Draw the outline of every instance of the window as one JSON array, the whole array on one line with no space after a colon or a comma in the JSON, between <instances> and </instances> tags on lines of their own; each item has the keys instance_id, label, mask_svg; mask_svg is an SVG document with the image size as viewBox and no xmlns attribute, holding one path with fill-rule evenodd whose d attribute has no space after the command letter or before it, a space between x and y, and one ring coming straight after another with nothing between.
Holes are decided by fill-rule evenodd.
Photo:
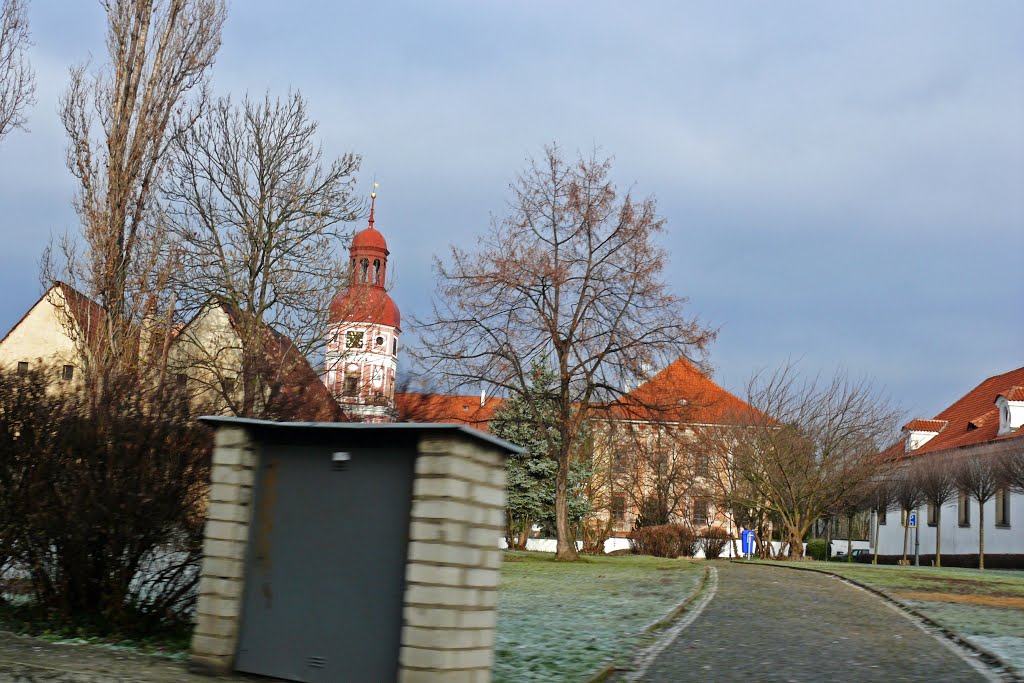
<instances>
[{"instance_id":1,"label":"window","mask_svg":"<svg viewBox=\"0 0 1024 683\"><path fill-rule=\"evenodd\" d=\"M385 339L383 336L377 336L374 341L375 347L382 348L384 347Z\"/></svg>"},{"instance_id":2,"label":"window","mask_svg":"<svg viewBox=\"0 0 1024 683\"><path fill-rule=\"evenodd\" d=\"M878 522L879 525L886 525L887 519L887 510L885 509L877 510Z\"/></svg>"},{"instance_id":3,"label":"window","mask_svg":"<svg viewBox=\"0 0 1024 683\"><path fill-rule=\"evenodd\" d=\"M615 449L612 454L612 471L613 475L624 475L627 471L627 454L624 448L620 447Z\"/></svg>"},{"instance_id":4,"label":"window","mask_svg":"<svg viewBox=\"0 0 1024 683\"><path fill-rule=\"evenodd\" d=\"M995 493L995 525L1001 527L1010 527L1010 496L1008 491L1004 488L998 488Z\"/></svg>"},{"instance_id":5,"label":"window","mask_svg":"<svg viewBox=\"0 0 1024 683\"><path fill-rule=\"evenodd\" d=\"M374 272L373 277L373 284L381 284L380 281L381 263L379 259L375 259L373 263L373 268Z\"/></svg>"},{"instance_id":6,"label":"window","mask_svg":"<svg viewBox=\"0 0 1024 683\"><path fill-rule=\"evenodd\" d=\"M17 375L25 375L28 373L28 369L29 365L28 362L18 362L17 367Z\"/></svg>"},{"instance_id":7,"label":"window","mask_svg":"<svg viewBox=\"0 0 1024 683\"><path fill-rule=\"evenodd\" d=\"M395 338L394 340L393 338L392 350L392 354L397 357L398 346L397 342L397 338Z\"/></svg>"},{"instance_id":8,"label":"window","mask_svg":"<svg viewBox=\"0 0 1024 683\"><path fill-rule=\"evenodd\" d=\"M349 397L354 397L358 396L359 388L360 373L358 369L354 369L349 368L346 372L344 379L343 395Z\"/></svg>"},{"instance_id":9,"label":"window","mask_svg":"<svg viewBox=\"0 0 1024 683\"><path fill-rule=\"evenodd\" d=\"M709 459L706 453L699 453L695 455L694 473L696 477L701 477L705 478L709 477Z\"/></svg>"},{"instance_id":10,"label":"window","mask_svg":"<svg viewBox=\"0 0 1024 683\"><path fill-rule=\"evenodd\" d=\"M223 387L225 395L230 397L235 392L236 382L236 377L225 377L223 380Z\"/></svg>"},{"instance_id":11,"label":"window","mask_svg":"<svg viewBox=\"0 0 1024 683\"><path fill-rule=\"evenodd\" d=\"M691 512L691 523L695 525L704 525L708 523L709 512L707 499L702 497L693 498L693 502Z\"/></svg>"},{"instance_id":12,"label":"window","mask_svg":"<svg viewBox=\"0 0 1024 683\"><path fill-rule=\"evenodd\" d=\"M364 340L364 331L348 331L346 334L346 349L359 349L363 348Z\"/></svg>"},{"instance_id":13,"label":"window","mask_svg":"<svg viewBox=\"0 0 1024 683\"><path fill-rule=\"evenodd\" d=\"M73 380L74 374L74 366L70 365L63 365L61 377L63 381L69 381Z\"/></svg>"},{"instance_id":14,"label":"window","mask_svg":"<svg viewBox=\"0 0 1024 683\"><path fill-rule=\"evenodd\" d=\"M621 494L616 494L612 496L611 505L611 515L613 523L617 526L624 524L625 518L625 509L626 505L625 496Z\"/></svg>"},{"instance_id":15,"label":"window","mask_svg":"<svg viewBox=\"0 0 1024 683\"><path fill-rule=\"evenodd\" d=\"M937 526L937 506L933 505L932 503L928 503L927 510L927 522L928 526L933 527Z\"/></svg>"},{"instance_id":16,"label":"window","mask_svg":"<svg viewBox=\"0 0 1024 683\"><path fill-rule=\"evenodd\" d=\"M958 496L958 524L962 527L970 527L970 497L965 492L960 492Z\"/></svg>"},{"instance_id":17,"label":"window","mask_svg":"<svg viewBox=\"0 0 1024 683\"><path fill-rule=\"evenodd\" d=\"M369 259L363 258L360 262L360 282L367 283L369 282Z\"/></svg>"},{"instance_id":18,"label":"window","mask_svg":"<svg viewBox=\"0 0 1024 683\"><path fill-rule=\"evenodd\" d=\"M177 373L175 376L176 387L181 391L186 391L188 384L188 375L185 373Z\"/></svg>"}]
</instances>

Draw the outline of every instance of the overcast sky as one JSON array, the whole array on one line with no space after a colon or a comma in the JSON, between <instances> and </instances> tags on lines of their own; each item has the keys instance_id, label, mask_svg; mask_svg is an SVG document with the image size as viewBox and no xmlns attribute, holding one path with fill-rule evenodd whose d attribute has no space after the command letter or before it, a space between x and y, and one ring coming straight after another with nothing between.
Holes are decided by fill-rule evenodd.
<instances>
[{"instance_id":1,"label":"overcast sky","mask_svg":"<svg viewBox=\"0 0 1024 683\"><path fill-rule=\"evenodd\" d=\"M873 378L913 415L930 416L985 378L1024 365L1024 39L1024 2L701 2L419 2L399 3L233 0L212 80L217 94L302 91L319 122L325 154L361 154L360 191L369 192L373 175L380 183L376 224L389 241L395 298L405 317L426 311L433 288L429 257L453 242L471 246L509 199L508 182L546 142L556 141L570 153L598 146L615 157L614 176L623 188L655 196L668 225L669 283L705 322L721 329L710 355L718 383L739 393L751 372L797 358L810 373L840 368ZM65 140L55 112L72 62L104 59L104 19L98 2L33 0L30 13L39 93L29 133L13 132L0 145L0 292L0 327L6 332L39 296L38 258L50 235L77 228L70 202L74 187L64 162Z\"/></svg>"}]
</instances>

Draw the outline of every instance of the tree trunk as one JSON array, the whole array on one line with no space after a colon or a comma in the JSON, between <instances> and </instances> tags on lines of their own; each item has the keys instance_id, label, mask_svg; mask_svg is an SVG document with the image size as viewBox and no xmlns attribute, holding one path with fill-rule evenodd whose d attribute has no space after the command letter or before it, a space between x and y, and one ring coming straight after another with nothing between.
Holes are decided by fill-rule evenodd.
<instances>
[{"instance_id":1,"label":"tree trunk","mask_svg":"<svg viewBox=\"0 0 1024 683\"><path fill-rule=\"evenodd\" d=\"M902 560L904 564L907 562L907 551L909 535L909 515L908 511L904 511L904 530L903 547Z\"/></svg>"},{"instance_id":2,"label":"tree trunk","mask_svg":"<svg viewBox=\"0 0 1024 683\"><path fill-rule=\"evenodd\" d=\"M875 526L874 541L875 547L872 562L873 565L877 565L879 552L880 540L879 536L880 530L880 516L876 511L875 516Z\"/></svg>"},{"instance_id":3,"label":"tree trunk","mask_svg":"<svg viewBox=\"0 0 1024 683\"><path fill-rule=\"evenodd\" d=\"M555 512L557 541L556 548L556 559L572 561L578 559L578 555L575 544L575 540L572 536L568 521L568 501L567 496L569 465L569 452L562 452L559 458L556 482Z\"/></svg>"},{"instance_id":4,"label":"tree trunk","mask_svg":"<svg viewBox=\"0 0 1024 683\"><path fill-rule=\"evenodd\" d=\"M847 532L848 541L847 539L847 562L852 562L852 533L853 515L848 513L847 518L848 525Z\"/></svg>"},{"instance_id":5,"label":"tree trunk","mask_svg":"<svg viewBox=\"0 0 1024 683\"><path fill-rule=\"evenodd\" d=\"M528 538L531 524L530 520L524 519L521 527L516 545L516 549L521 550L526 550Z\"/></svg>"},{"instance_id":6,"label":"tree trunk","mask_svg":"<svg viewBox=\"0 0 1024 683\"><path fill-rule=\"evenodd\" d=\"M984 571L984 504L979 500L979 569Z\"/></svg>"},{"instance_id":7,"label":"tree trunk","mask_svg":"<svg viewBox=\"0 0 1024 683\"><path fill-rule=\"evenodd\" d=\"M790 560L801 560L804 556L802 539L802 535L795 528L790 528L788 541L789 547L788 556Z\"/></svg>"},{"instance_id":8,"label":"tree trunk","mask_svg":"<svg viewBox=\"0 0 1024 683\"><path fill-rule=\"evenodd\" d=\"M936 567L941 567L941 505L936 505L936 553L934 565Z\"/></svg>"}]
</instances>

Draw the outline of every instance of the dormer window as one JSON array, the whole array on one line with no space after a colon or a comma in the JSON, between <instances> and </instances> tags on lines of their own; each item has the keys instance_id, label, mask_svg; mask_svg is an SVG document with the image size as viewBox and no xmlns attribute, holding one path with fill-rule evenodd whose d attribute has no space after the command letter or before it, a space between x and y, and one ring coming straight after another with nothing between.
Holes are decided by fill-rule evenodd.
<instances>
[{"instance_id":1,"label":"dormer window","mask_svg":"<svg viewBox=\"0 0 1024 683\"><path fill-rule=\"evenodd\" d=\"M905 436L905 452L910 452L923 446L936 436L947 426L948 422L944 420L915 419L903 426L902 430Z\"/></svg>"},{"instance_id":2,"label":"dormer window","mask_svg":"<svg viewBox=\"0 0 1024 683\"><path fill-rule=\"evenodd\" d=\"M1018 430L1024 423L1024 387L1015 386L998 396L995 401L999 414L999 424L998 435L1004 435Z\"/></svg>"}]
</instances>

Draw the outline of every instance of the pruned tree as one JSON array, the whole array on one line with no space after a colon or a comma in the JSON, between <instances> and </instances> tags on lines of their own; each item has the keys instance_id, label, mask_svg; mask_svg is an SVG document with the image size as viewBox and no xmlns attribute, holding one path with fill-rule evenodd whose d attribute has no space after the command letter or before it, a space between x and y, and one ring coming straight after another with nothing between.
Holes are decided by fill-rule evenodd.
<instances>
[{"instance_id":1,"label":"pruned tree","mask_svg":"<svg viewBox=\"0 0 1024 683\"><path fill-rule=\"evenodd\" d=\"M978 503L979 509L978 527L979 531L979 569L984 569L984 505L995 496L996 491L999 487L999 474L996 460L992 457L981 455L973 456L961 456L953 466L954 478L959 490Z\"/></svg>"},{"instance_id":2,"label":"pruned tree","mask_svg":"<svg viewBox=\"0 0 1024 683\"><path fill-rule=\"evenodd\" d=\"M941 567L941 515L942 507L957 495L957 486L949 458L937 455L928 455L914 459L912 465L911 475L923 496L923 501L935 510L935 545L936 551L935 566Z\"/></svg>"},{"instance_id":3,"label":"pruned tree","mask_svg":"<svg viewBox=\"0 0 1024 683\"><path fill-rule=\"evenodd\" d=\"M547 358L556 374L554 393L558 439L551 451L557 453L556 498L557 558L574 559L577 554L569 521L568 496L570 465L585 423L633 383L647 378L647 369L702 350L714 334L683 312L685 300L672 293L662 279L667 255L655 240L664 227L653 198L635 200L631 193L621 194L611 179L611 160L594 154L568 162L559 147L551 145L514 180L508 214L495 221L474 252L453 245L446 259L436 259L437 295L429 318L418 321L422 363L427 374L438 375L453 388L485 381L505 392L526 393L531 381L531 367L538 358Z\"/></svg>"},{"instance_id":4,"label":"pruned tree","mask_svg":"<svg viewBox=\"0 0 1024 683\"><path fill-rule=\"evenodd\" d=\"M4 0L0 12L0 141L14 128L25 128L27 121L27 109L35 103L35 79L27 55L27 51L30 45L30 37L25 0Z\"/></svg>"},{"instance_id":5,"label":"pruned tree","mask_svg":"<svg viewBox=\"0 0 1024 683\"><path fill-rule=\"evenodd\" d=\"M173 306L166 284L175 264L166 262L166 230L155 210L156 193L172 142L188 130L192 122L186 109L186 98L196 92L202 100L206 79L220 44L225 11L224 0L105 0L108 62L91 74L86 63L71 68L68 88L60 103L60 117L69 138L67 164L79 183L74 205L83 226L82 254L73 238L63 240L64 276L79 289L96 298L106 313L102 331L89 351L89 375L103 376L112 372L138 369L140 354L164 351L171 323L165 312Z\"/></svg>"},{"instance_id":6,"label":"pruned tree","mask_svg":"<svg viewBox=\"0 0 1024 683\"><path fill-rule=\"evenodd\" d=\"M755 376L748 385L747 402L751 407L747 425L734 430L735 447L733 458L737 476L746 483L751 506L765 500L782 524L790 559L803 556L802 540L817 519L831 515L834 504L886 469L886 464L878 455L880 448L895 432L898 412L864 380L854 381L839 371L827 382L804 379L791 364L767 374Z\"/></svg>"},{"instance_id":7,"label":"pruned tree","mask_svg":"<svg viewBox=\"0 0 1024 683\"><path fill-rule=\"evenodd\" d=\"M898 505L896 497L897 490L894 481L887 479L883 475L866 482L867 488L866 497L875 515L873 536L874 542L874 551L872 559L872 564L878 565L880 530L883 517Z\"/></svg>"},{"instance_id":8,"label":"pruned tree","mask_svg":"<svg viewBox=\"0 0 1024 683\"><path fill-rule=\"evenodd\" d=\"M901 511L902 525L904 529L902 561L906 565L908 553L909 531L908 517L909 513L925 501L924 493L920 486L920 482L911 469L905 466L894 474L892 482L894 489L895 500Z\"/></svg>"},{"instance_id":9,"label":"pruned tree","mask_svg":"<svg viewBox=\"0 0 1024 683\"><path fill-rule=\"evenodd\" d=\"M1006 483L1007 487L1019 493L1024 494L1024 450L1019 449L1008 450L1000 454L998 466L1000 479Z\"/></svg>"},{"instance_id":10,"label":"pruned tree","mask_svg":"<svg viewBox=\"0 0 1024 683\"><path fill-rule=\"evenodd\" d=\"M245 99L237 106L228 98L217 99L171 140L171 164L163 184L167 218L179 267L172 282L185 311L195 311L215 301L232 312L240 344L241 367L226 370L218 358L195 358L193 362L207 368L233 413L244 417L261 413L266 398L294 369L293 364L316 352L326 339L330 300L346 279L345 260L339 254L345 222L355 219L359 206L351 194L360 159L350 152L326 162L316 138L318 124L309 118L305 101L297 91L282 99ZM288 338L300 354L291 356L280 352L277 334ZM241 381L239 398L226 381L237 374Z\"/></svg>"}]
</instances>

